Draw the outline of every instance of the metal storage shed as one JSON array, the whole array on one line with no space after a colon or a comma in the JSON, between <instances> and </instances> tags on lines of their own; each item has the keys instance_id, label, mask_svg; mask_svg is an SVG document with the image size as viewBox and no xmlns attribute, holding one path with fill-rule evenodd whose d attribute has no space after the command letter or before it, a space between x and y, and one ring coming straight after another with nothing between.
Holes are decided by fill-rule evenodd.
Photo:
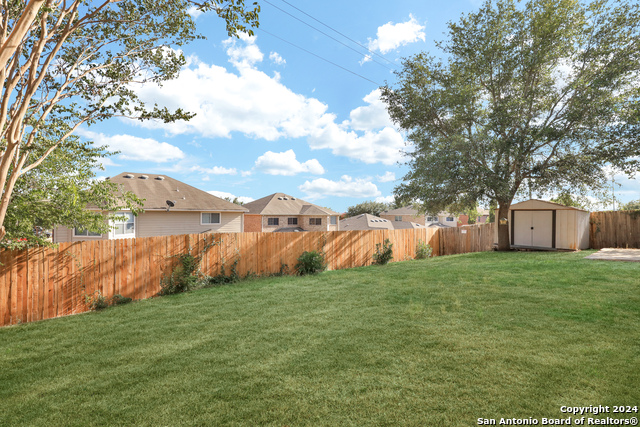
<instances>
[{"instance_id":1,"label":"metal storage shed","mask_svg":"<svg viewBox=\"0 0 640 427\"><path fill-rule=\"evenodd\" d=\"M532 199L511 205L508 216L510 239L511 246L517 248L562 249L572 250L585 249L589 248L589 212L574 207L570 207L546 201ZM497 243L497 228L496 226L495 242Z\"/></svg>"}]
</instances>

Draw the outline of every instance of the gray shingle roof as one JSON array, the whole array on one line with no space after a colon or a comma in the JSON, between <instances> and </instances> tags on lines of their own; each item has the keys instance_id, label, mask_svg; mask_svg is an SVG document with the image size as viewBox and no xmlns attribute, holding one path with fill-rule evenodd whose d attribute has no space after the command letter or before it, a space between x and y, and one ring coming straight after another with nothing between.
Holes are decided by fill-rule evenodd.
<instances>
[{"instance_id":1,"label":"gray shingle roof","mask_svg":"<svg viewBox=\"0 0 640 427\"><path fill-rule=\"evenodd\" d=\"M329 209L315 205L298 198L282 193L275 193L244 205L248 210L247 214L274 215L339 215Z\"/></svg>"},{"instance_id":2,"label":"gray shingle roof","mask_svg":"<svg viewBox=\"0 0 640 427\"><path fill-rule=\"evenodd\" d=\"M391 230L394 229L394 225L391 221L383 219L373 215L367 214L361 214L356 216L347 218L340 220L339 230L372 230L387 229Z\"/></svg>"},{"instance_id":3,"label":"gray shingle roof","mask_svg":"<svg viewBox=\"0 0 640 427\"><path fill-rule=\"evenodd\" d=\"M174 202L175 206L170 210L179 211L209 211L248 212L245 208L220 198L165 175L124 172L109 179L110 181L123 186L123 190L132 192L141 198L146 199L143 206L144 210L167 210L167 200Z\"/></svg>"}]
</instances>

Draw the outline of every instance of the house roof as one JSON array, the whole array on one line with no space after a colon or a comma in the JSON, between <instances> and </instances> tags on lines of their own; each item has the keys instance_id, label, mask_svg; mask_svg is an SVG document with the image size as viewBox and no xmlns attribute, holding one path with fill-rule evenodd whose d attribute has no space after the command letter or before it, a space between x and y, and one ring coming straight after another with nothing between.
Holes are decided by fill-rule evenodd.
<instances>
[{"instance_id":1,"label":"house roof","mask_svg":"<svg viewBox=\"0 0 640 427\"><path fill-rule=\"evenodd\" d=\"M411 206L403 207L387 211L383 211L380 215L395 215L399 216L404 215L420 216L418 209ZM451 216L451 214L444 211L442 211L437 214L437 216ZM428 214L424 216L433 216Z\"/></svg>"},{"instance_id":2,"label":"house roof","mask_svg":"<svg viewBox=\"0 0 640 427\"><path fill-rule=\"evenodd\" d=\"M407 221L394 221L393 224L394 229L408 229L427 228L423 225L418 223Z\"/></svg>"},{"instance_id":3,"label":"house roof","mask_svg":"<svg viewBox=\"0 0 640 427\"><path fill-rule=\"evenodd\" d=\"M394 225L391 221L372 215L366 213L340 220L339 230L363 230L394 229Z\"/></svg>"},{"instance_id":4,"label":"house roof","mask_svg":"<svg viewBox=\"0 0 640 427\"><path fill-rule=\"evenodd\" d=\"M293 196L282 193L275 193L244 205L248 210L247 214L272 215L338 215L338 213L332 211L332 210L315 205Z\"/></svg>"},{"instance_id":5,"label":"house roof","mask_svg":"<svg viewBox=\"0 0 640 427\"><path fill-rule=\"evenodd\" d=\"M532 199L525 201L510 205L510 210L576 210L586 212L585 210L548 201Z\"/></svg>"},{"instance_id":6,"label":"house roof","mask_svg":"<svg viewBox=\"0 0 640 427\"><path fill-rule=\"evenodd\" d=\"M244 212L248 211L243 207L232 203L165 175L124 172L108 179L113 183L121 184L124 191L130 191L139 197L145 199L143 207L146 210L167 210L167 200L175 203L171 210L176 211L213 211Z\"/></svg>"},{"instance_id":7,"label":"house roof","mask_svg":"<svg viewBox=\"0 0 640 427\"><path fill-rule=\"evenodd\" d=\"M428 225L427 228L453 228L452 226L446 225L439 222L435 222Z\"/></svg>"}]
</instances>

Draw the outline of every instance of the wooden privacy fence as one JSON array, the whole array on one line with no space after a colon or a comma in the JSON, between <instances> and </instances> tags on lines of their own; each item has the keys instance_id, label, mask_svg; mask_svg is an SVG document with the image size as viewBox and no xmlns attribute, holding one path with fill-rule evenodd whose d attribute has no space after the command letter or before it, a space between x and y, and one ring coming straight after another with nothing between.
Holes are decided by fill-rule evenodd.
<instances>
[{"instance_id":1,"label":"wooden privacy fence","mask_svg":"<svg viewBox=\"0 0 640 427\"><path fill-rule=\"evenodd\" d=\"M590 215L590 247L594 249L598 249L610 247L615 248L640 248L640 211L609 211L605 212L592 212Z\"/></svg>"},{"instance_id":2,"label":"wooden privacy fence","mask_svg":"<svg viewBox=\"0 0 640 427\"><path fill-rule=\"evenodd\" d=\"M388 238L393 244L394 261L413 259L418 241L432 245L434 255L491 250L492 225L481 225L462 229L431 229L284 233L250 233L202 234L64 243L55 248L38 248L19 251L0 251L0 326L63 316L88 311L86 297L99 293L108 298L118 294L135 299L149 298L159 293L162 276L170 273L177 262L177 255L191 252L194 256L202 252L201 270L204 274L212 276L219 274L224 264L228 275L230 266L237 260L237 272L242 276L252 273L260 275L279 272L285 263L292 272L300 254L305 251L324 250L329 269L335 270L370 265L376 244ZM213 240L214 245L203 251ZM443 240L443 230L447 240Z\"/></svg>"}]
</instances>

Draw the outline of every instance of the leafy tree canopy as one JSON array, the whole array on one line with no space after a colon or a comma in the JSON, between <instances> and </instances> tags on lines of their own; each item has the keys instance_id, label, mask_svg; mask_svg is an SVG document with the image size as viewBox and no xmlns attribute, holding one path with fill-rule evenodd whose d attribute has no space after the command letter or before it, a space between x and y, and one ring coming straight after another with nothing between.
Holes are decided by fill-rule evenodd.
<instances>
[{"instance_id":1,"label":"leafy tree canopy","mask_svg":"<svg viewBox=\"0 0 640 427\"><path fill-rule=\"evenodd\" d=\"M258 25L259 6L245 7L244 0L207 0L200 2L189 0L32 0L28 2L18 1L2 1L2 19L0 23L0 71L3 79L2 94L0 98L0 187L3 191L0 203L0 240L5 236L4 222L14 189L20 177L39 167L50 154L61 148L79 126L93 123L113 117L129 117L141 120L155 119L168 122L193 117L179 108L173 111L160 105L146 106L138 96L137 91L141 84L162 82L176 77L185 61L179 47L200 37L188 9L196 7L204 11L211 10L226 21L228 34L232 36Z\"/></svg>"},{"instance_id":2,"label":"leafy tree canopy","mask_svg":"<svg viewBox=\"0 0 640 427\"><path fill-rule=\"evenodd\" d=\"M390 209L390 206L386 204L381 202L370 201L366 201L347 208L346 217L352 217L367 213L371 215L378 216L384 211Z\"/></svg>"},{"instance_id":3,"label":"leafy tree canopy","mask_svg":"<svg viewBox=\"0 0 640 427\"><path fill-rule=\"evenodd\" d=\"M608 164L630 174L638 170L640 146L640 37L640 6L637 2L623 1L531 0L521 3L514 0L486 1L478 12L465 15L457 22L450 22L447 40L436 45L443 51L442 59L423 53L405 60L396 87L382 87L383 99L392 118L407 134L412 147L408 150L410 171L395 191L400 200L420 200L425 211L439 211L450 205L472 205L477 202L497 201L499 218L506 218L508 209L516 195L525 188L538 192L559 192L569 189L574 193L602 188L607 180L602 168ZM508 225L499 225L499 249L509 249Z\"/></svg>"},{"instance_id":4,"label":"leafy tree canopy","mask_svg":"<svg viewBox=\"0 0 640 427\"><path fill-rule=\"evenodd\" d=\"M636 200L634 200L622 205L621 204L620 210L640 210L640 199Z\"/></svg>"}]
</instances>

